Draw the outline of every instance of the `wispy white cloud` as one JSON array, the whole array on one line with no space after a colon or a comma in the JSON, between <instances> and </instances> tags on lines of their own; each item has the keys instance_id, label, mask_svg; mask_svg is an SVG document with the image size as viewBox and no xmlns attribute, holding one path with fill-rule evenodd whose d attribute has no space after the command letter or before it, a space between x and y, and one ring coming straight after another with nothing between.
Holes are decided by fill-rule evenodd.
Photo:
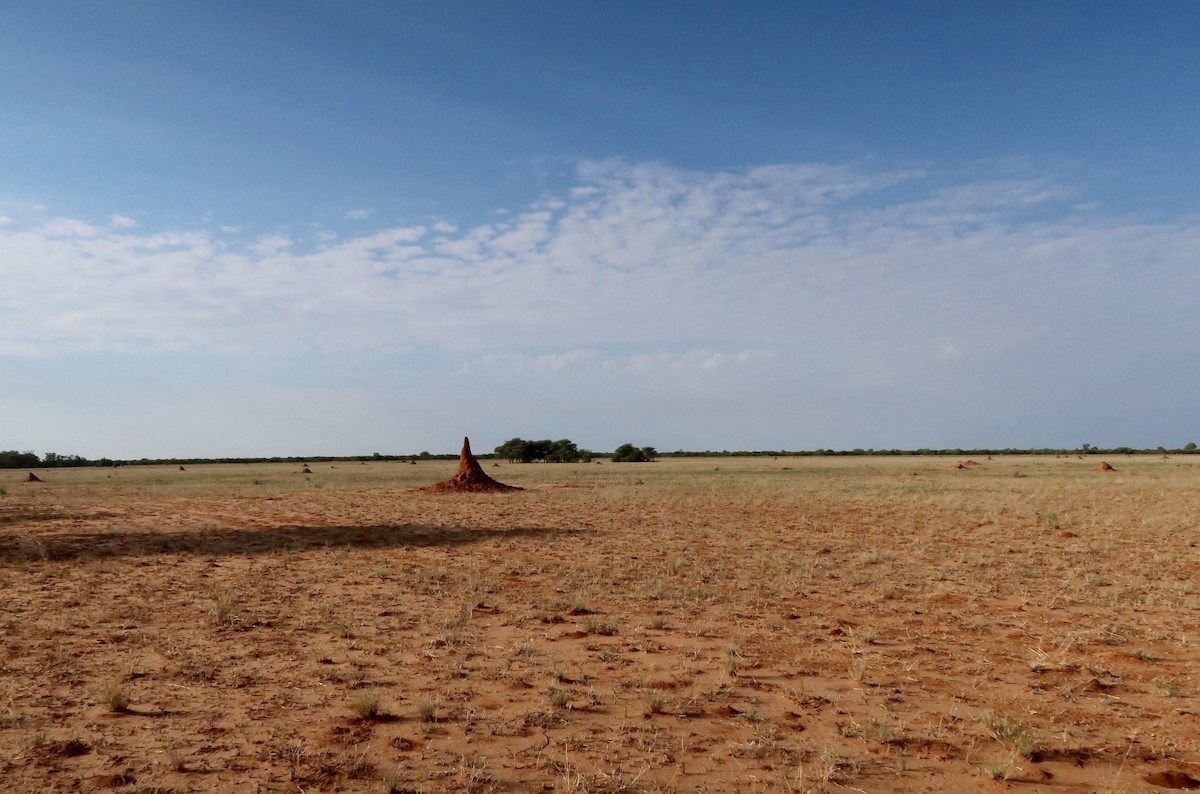
<instances>
[{"instance_id":1,"label":"wispy white cloud","mask_svg":"<svg viewBox=\"0 0 1200 794\"><path fill-rule=\"evenodd\" d=\"M510 352L485 354L480 362L485 366L501 372L518 373L528 372L549 373L563 372L596 362L599 358L599 351L592 349L575 349L549 354L530 354Z\"/></svg>"},{"instance_id":2,"label":"wispy white cloud","mask_svg":"<svg viewBox=\"0 0 1200 794\"><path fill-rule=\"evenodd\" d=\"M217 232L147 231L109 219L109 229L66 217L28 225L14 220L0 228L0 261L28 263L0 283L6 321L0 329L0 354L25 355L81 350L188 350L248 353L439 348L495 371L502 364L544 374L573 371L721 373L770 362L784 380L798 373L847 384L909 383L919 372L932 382L1036 344L1063 356L1082 337L1116 324L1125 338L1107 343L1131 351L1153 336L1173 346L1200 335L1200 277L1191 262L1200 240L1200 221L1191 217L1155 224L1080 209L1079 193L1044 178L961 181L917 171L874 172L845 167L781 165L727 173L696 173L651 163L599 162L581 163L576 186L469 229L439 221L336 238L273 233L242 244L231 226Z\"/></svg>"},{"instance_id":3,"label":"wispy white cloud","mask_svg":"<svg viewBox=\"0 0 1200 794\"><path fill-rule=\"evenodd\" d=\"M114 214L110 216L109 222L110 226L120 229L128 229L137 227L138 223L134 218L127 216L118 214Z\"/></svg>"},{"instance_id":4,"label":"wispy white cloud","mask_svg":"<svg viewBox=\"0 0 1200 794\"><path fill-rule=\"evenodd\" d=\"M292 246L294 242L291 238L286 235L280 234L270 234L261 236L252 244L250 245L248 250L252 253L259 256L264 257L274 256Z\"/></svg>"},{"instance_id":5,"label":"wispy white cloud","mask_svg":"<svg viewBox=\"0 0 1200 794\"><path fill-rule=\"evenodd\" d=\"M676 375L683 371L702 372L759 360L770 356L770 352L754 350L742 350L731 352L716 352L710 349L690 349L668 352L643 353L613 352L606 353L594 348L578 348L554 353L530 353L514 352L490 353L482 356L480 363L492 371L508 373L575 374L585 371L612 373L617 372L636 373L653 370L662 372L671 371Z\"/></svg>"},{"instance_id":6,"label":"wispy white cloud","mask_svg":"<svg viewBox=\"0 0 1200 794\"><path fill-rule=\"evenodd\" d=\"M55 218L43 224L35 232L48 238L94 238L99 234L99 230L91 224L81 220L66 218Z\"/></svg>"},{"instance_id":7,"label":"wispy white cloud","mask_svg":"<svg viewBox=\"0 0 1200 794\"><path fill-rule=\"evenodd\" d=\"M363 220L368 219L374 216L375 210L371 208L358 208L345 211L345 218L351 220Z\"/></svg>"}]
</instances>

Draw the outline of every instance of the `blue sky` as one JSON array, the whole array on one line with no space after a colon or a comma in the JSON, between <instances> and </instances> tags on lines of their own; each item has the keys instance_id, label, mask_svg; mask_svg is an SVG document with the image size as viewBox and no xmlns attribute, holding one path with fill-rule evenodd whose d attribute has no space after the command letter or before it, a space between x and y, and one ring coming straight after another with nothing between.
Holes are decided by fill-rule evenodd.
<instances>
[{"instance_id":1,"label":"blue sky","mask_svg":"<svg viewBox=\"0 0 1200 794\"><path fill-rule=\"evenodd\" d=\"M454 451L463 433L486 450L513 436L563 438L603 451L626 441L666 449L761 449L1178 445L1200 438L1192 397L1200 388L1200 146L1200 8L1192 3L287 3L50 2L0 5L0 375L0 448L130 457Z\"/></svg>"}]
</instances>

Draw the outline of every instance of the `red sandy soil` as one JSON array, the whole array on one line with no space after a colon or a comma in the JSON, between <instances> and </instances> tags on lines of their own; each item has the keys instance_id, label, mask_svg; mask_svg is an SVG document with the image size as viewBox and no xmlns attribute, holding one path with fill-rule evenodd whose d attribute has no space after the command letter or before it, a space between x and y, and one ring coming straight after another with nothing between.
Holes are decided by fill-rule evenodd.
<instances>
[{"instance_id":1,"label":"red sandy soil","mask_svg":"<svg viewBox=\"0 0 1200 794\"><path fill-rule=\"evenodd\" d=\"M190 466L186 478L171 469L63 470L37 489L8 486L0 497L0 791L655 792L1151 792L1200 778L1199 655L1195 646L1200 618L1200 461L1179 455L1171 461L1133 459L1110 477L1096 478L1088 462L1047 458L999 459L964 479L942 459L699 459L605 466L530 464L504 468L524 493L460 493L411 487L449 474L446 464L343 466L306 479L289 466Z\"/></svg>"}]
</instances>

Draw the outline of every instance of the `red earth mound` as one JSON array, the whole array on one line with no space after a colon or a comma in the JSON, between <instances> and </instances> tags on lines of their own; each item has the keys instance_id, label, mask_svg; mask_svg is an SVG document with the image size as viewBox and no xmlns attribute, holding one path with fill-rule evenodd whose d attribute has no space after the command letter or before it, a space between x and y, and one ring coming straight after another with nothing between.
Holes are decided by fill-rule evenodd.
<instances>
[{"instance_id":1,"label":"red earth mound","mask_svg":"<svg viewBox=\"0 0 1200 794\"><path fill-rule=\"evenodd\" d=\"M29 483L36 482L45 482L35 474L31 472L29 472L23 482Z\"/></svg>"},{"instance_id":2,"label":"red earth mound","mask_svg":"<svg viewBox=\"0 0 1200 794\"><path fill-rule=\"evenodd\" d=\"M457 470L453 477L446 481L430 486L425 490L436 491L481 492L499 492L523 490L519 487L506 485L496 481L486 474L471 451L468 438L464 437L464 441Z\"/></svg>"},{"instance_id":3,"label":"red earth mound","mask_svg":"<svg viewBox=\"0 0 1200 794\"><path fill-rule=\"evenodd\" d=\"M1096 467L1096 471L1115 471L1117 470L1107 462L1103 461Z\"/></svg>"}]
</instances>

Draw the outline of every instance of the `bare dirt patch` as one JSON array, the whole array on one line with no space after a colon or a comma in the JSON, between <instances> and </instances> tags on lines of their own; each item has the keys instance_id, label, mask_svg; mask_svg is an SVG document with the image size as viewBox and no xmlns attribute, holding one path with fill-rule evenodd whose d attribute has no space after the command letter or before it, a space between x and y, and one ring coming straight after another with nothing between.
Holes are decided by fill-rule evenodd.
<instances>
[{"instance_id":1,"label":"bare dirt patch","mask_svg":"<svg viewBox=\"0 0 1200 794\"><path fill-rule=\"evenodd\" d=\"M655 464L507 466L504 477L527 488L522 495L423 490L454 473L448 463L342 465L302 478L292 466L190 466L186 478L170 467L56 471L52 483L0 495L0 777L5 791L594 791L1151 791L1198 777L1200 728L1196 715L1200 470L1191 457L1128 459L1118 477L1096 479L1086 459L998 458L963 478L947 459L665 459Z\"/></svg>"}]
</instances>

